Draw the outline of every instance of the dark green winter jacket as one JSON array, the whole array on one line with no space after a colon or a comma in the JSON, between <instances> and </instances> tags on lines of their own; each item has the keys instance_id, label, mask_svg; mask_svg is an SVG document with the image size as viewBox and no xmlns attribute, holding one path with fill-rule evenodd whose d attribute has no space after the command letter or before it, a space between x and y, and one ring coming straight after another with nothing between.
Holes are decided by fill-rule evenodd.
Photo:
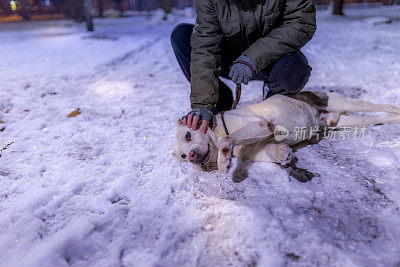
<instances>
[{"instance_id":1,"label":"dark green winter jacket","mask_svg":"<svg viewBox=\"0 0 400 267\"><path fill-rule=\"evenodd\" d=\"M269 66L285 54L298 50L311 39L316 29L316 13L313 0L195 0L196 22L191 41L192 46L191 63L191 109L206 108L214 112L218 97L218 80L222 70L228 69L234 60L242 54L246 55L254 62L258 71Z\"/></svg>"}]
</instances>

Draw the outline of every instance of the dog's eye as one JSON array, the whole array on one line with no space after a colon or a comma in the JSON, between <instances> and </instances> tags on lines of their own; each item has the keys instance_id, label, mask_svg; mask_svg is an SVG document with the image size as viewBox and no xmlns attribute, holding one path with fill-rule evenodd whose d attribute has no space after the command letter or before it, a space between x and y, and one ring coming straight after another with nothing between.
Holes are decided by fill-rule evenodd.
<instances>
[{"instance_id":1,"label":"dog's eye","mask_svg":"<svg viewBox=\"0 0 400 267\"><path fill-rule=\"evenodd\" d=\"M185 153L184 155L183 153L181 156L182 159L185 159L186 157Z\"/></svg>"},{"instance_id":2,"label":"dog's eye","mask_svg":"<svg viewBox=\"0 0 400 267\"><path fill-rule=\"evenodd\" d=\"M186 136L185 137L186 141L189 141L187 142L191 141L191 136L190 132L187 132Z\"/></svg>"}]
</instances>

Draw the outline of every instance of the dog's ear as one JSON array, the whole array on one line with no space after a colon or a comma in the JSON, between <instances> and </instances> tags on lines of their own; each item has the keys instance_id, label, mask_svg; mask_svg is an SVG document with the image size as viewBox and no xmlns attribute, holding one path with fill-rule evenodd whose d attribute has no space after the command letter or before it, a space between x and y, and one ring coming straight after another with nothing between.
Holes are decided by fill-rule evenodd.
<instances>
[{"instance_id":1,"label":"dog's ear","mask_svg":"<svg viewBox=\"0 0 400 267\"><path fill-rule=\"evenodd\" d=\"M185 160L184 160L180 157L177 155L176 155L174 151L171 151L171 155L176 158L183 162L185 162Z\"/></svg>"},{"instance_id":2,"label":"dog's ear","mask_svg":"<svg viewBox=\"0 0 400 267\"><path fill-rule=\"evenodd\" d=\"M216 147L218 146L219 142L219 140L217 136L214 131L213 132L211 128L208 128L208 130L206 134L209 137Z\"/></svg>"},{"instance_id":3,"label":"dog's ear","mask_svg":"<svg viewBox=\"0 0 400 267\"><path fill-rule=\"evenodd\" d=\"M181 126L183 124L182 119L183 118L179 118L177 121L176 125L179 126Z\"/></svg>"}]
</instances>

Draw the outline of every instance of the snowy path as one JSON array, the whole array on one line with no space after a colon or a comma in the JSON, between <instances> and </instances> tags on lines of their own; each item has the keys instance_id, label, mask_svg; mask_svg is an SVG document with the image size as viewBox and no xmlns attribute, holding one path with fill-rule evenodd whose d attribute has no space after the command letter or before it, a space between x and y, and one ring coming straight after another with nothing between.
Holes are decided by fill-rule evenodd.
<instances>
[{"instance_id":1,"label":"snowy path","mask_svg":"<svg viewBox=\"0 0 400 267\"><path fill-rule=\"evenodd\" d=\"M145 18L96 20L96 33L90 36L83 28L63 22L38 24L34 31L0 30L1 63L0 68L0 120L5 122L0 124L0 148L13 142L0 158L0 266L159 266L249 266L310 265L365 266L381 265L394 266L400 262L400 125L374 127L367 131L365 140L323 141L296 151L297 165L315 176L310 182L302 183L275 164L253 163L247 166L248 177L239 184L218 173L204 173L178 161L170 155L176 119L189 110L189 85L180 71L169 44L169 35L173 24L150 25ZM348 96L400 106L400 22L373 27L367 20L336 19L320 15L317 35L304 50L313 68L313 75L306 89L334 90ZM256 82L244 89L242 105L261 99L261 84ZM78 107L82 114L72 119L66 116ZM390 10L376 10L371 13L399 12L399 8Z\"/></svg>"}]
</instances>

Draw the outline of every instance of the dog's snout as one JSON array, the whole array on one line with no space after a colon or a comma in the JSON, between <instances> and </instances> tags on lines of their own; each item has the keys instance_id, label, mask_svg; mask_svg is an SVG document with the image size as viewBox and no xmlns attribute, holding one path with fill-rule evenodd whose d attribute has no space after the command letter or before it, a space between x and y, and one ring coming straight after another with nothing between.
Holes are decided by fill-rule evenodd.
<instances>
[{"instance_id":1,"label":"dog's snout","mask_svg":"<svg viewBox=\"0 0 400 267\"><path fill-rule=\"evenodd\" d=\"M194 151L191 151L189 154L189 160L191 163L195 163L199 161L199 154Z\"/></svg>"}]
</instances>

